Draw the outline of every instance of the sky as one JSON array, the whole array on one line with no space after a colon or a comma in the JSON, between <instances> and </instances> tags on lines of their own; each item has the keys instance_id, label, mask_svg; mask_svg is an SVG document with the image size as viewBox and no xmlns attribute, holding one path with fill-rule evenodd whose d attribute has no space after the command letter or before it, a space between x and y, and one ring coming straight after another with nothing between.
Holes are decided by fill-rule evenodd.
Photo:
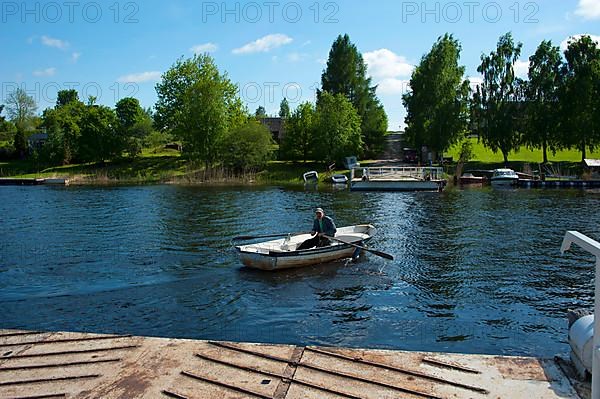
<instances>
[{"instance_id":1,"label":"sky","mask_svg":"<svg viewBox=\"0 0 600 399\"><path fill-rule=\"evenodd\" d=\"M121 98L132 96L138 98L144 107L152 107L157 99L155 86L165 72L181 57L188 58L197 53L209 52L223 72L238 85L240 96L252 113L262 104L269 114L277 114L281 100L286 96L293 110L302 101L314 101L331 45L339 34L348 34L363 56L389 118L389 130L402 130L406 113L402 104L402 94L406 93L411 72L440 36L450 32L462 45L460 63L466 67L466 75L474 84L482 79L477 71L481 56L494 50L501 35L511 31L516 42L523 42L523 51L516 67L517 74L526 77L529 58L542 40L549 40L565 49L568 38L587 33L596 40L600 40L600 0L419 1L383 0L370 2L357 0L263 1L114 1L1 1L0 6L0 37L2 45L0 102L4 103L7 95L20 86L38 102L38 113L55 104L57 90L76 89L83 100L95 95L98 103L112 107Z\"/></svg>"}]
</instances>

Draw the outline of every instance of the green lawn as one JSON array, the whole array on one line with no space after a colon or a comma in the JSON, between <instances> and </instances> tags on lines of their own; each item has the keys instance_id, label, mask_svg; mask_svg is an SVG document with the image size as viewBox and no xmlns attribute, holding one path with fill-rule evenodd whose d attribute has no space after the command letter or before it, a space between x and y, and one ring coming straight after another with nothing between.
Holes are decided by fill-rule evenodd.
<instances>
[{"instance_id":1,"label":"green lawn","mask_svg":"<svg viewBox=\"0 0 600 399\"><path fill-rule=\"evenodd\" d=\"M472 161L483 163L487 163L494 164L503 163L503 157L501 151L495 154L489 149L484 147L482 143L478 142L476 138L471 138L473 149L474 157ZM541 163L543 160L542 150L530 150L525 147L521 147L519 151L510 153L508 157L509 162L518 162ZM548 151L548 160L551 162L571 162L573 163L581 161L581 152L577 150L563 150L558 152L554 155L551 151ZM456 161L459 157L460 145L455 145L445 156L451 156ZM597 151L594 153L587 152L586 158L600 158L600 152Z\"/></svg>"},{"instance_id":2,"label":"green lawn","mask_svg":"<svg viewBox=\"0 0 600 399\"><path fill-rule=\"evenodd\" d=\"M33 178L38 177L64 177L80 179L89 179L100 182L113 180L123 182L159 182L182 176L191 171L189 166L179 155L178 151L162 150L160 153L147 153L135 159L122 159L102 164L96 163L77 164L47 168L41 168L29 161L20 161L0 162L0 177L7 177Z\"/></svg>"}]
</instances>

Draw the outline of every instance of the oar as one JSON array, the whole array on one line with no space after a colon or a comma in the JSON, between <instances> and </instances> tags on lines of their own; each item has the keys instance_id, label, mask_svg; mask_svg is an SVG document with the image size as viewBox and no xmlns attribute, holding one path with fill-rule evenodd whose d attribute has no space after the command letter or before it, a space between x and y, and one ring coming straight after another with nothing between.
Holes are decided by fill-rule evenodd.
<instances>
[{"instance_id":1,"label":"oar","mask_svg":"<svg viewBox=\"0 0 600 399\"><path fill-rule=\"evenodd\" d=\"M328 239L336 241L355 247L372 253L376 255L390 260L394 260L393 256L384 252L379 251L362 246L337 238L325 235L321 235L324 237Z\"/></svg>"},{"instance_id":2,"label":"oar","mask_svg":"<svg viewBox=\"0 0 600 399\"><path fill-rule=\"evenodd\" d=\"M288 234L292 236L304 234L308 234L304 232L297 232L295 233L289 233L273 234L269 235L247 236L238 236L234 237L231 239L232 241L239 240L249 240L261 238L272 238L279 237L288 236Z\"/></svg>"}]
</instances>

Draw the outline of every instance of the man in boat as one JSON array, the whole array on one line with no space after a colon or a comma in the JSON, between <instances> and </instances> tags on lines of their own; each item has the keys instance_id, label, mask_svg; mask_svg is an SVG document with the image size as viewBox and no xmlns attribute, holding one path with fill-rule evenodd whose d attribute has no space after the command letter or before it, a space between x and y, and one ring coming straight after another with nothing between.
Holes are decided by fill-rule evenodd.
<instances>
[{"instance_id":1,"label":"man in boat","mask_svg":"<svg viewBox=\"0 0 600 399\"><path fill-rule=\"evenodd\" d=\"M323 235L334 237L337 230L334 222L332 218L328 216L326 216L322 208L317 208L315 211L316 216L311 233L311 235L315 236L303 242L297 249L298 250L309 249L315 247L323 247L331 244L331 241Z\"/></svg>"}]
</instances>

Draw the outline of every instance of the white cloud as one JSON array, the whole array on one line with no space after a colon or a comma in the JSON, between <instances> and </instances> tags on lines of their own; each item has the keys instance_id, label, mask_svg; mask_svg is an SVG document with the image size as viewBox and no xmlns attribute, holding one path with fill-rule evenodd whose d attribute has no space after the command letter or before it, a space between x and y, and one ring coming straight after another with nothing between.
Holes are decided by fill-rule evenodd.
<instances>
[{"instance_id":1,"label":"white cloud","mask_svg":"<svg viewBox=\"0 0 600 399\"><path fill-rule=\"evenodd\" d=\"M293 62L293 63L302 61L308 57L308 54L295 52L293 52L287 55L288 62Z\"/></svg>"},{"instance_id":2,"label":"white cloud","mask_svg":"<svg viewBox=\"0 0 600 399\"><path fill-rule=\"evenodd\" d=\"M375 79L379 79L403 77L409 77L412 73L414 66L407 62L406 57L400 56L385 48L365 53L363 57L368 66L368 73Z\"/></svg>"},{"instance_id":3,"label":"white cloud","mask_svg":"<svg viewBox=\"0 0 600 399\"><path fill-rule=\"evenodd\" d=\"M62 50L65 50L69 45L69 43L65 41L59 39L53 38L46 36L42 36L41 39L42 44L46 45L46 46L58 48Z\"/></svg>"},{"instance_id":4,"label":"white cloud","mask_svg":"<svg viewBox=\"0 0 600 399\"><path fill-rule=\"evenodd\" d=\"M76 63L79 59L81 57L81 53L77 52L73 52L71 56L71 61L74 63Z\"/></svg>"},{"instance_id":5,"label":"white cloud","mask_svg":"<svg viewBox=\"0 0 600 399\"><path fill-rule=\"evenodd\" d=\"M210 43L199 44L194 46L190 48L190 52L194 53L195 54L200 54L214 52L219 48L216 44L212 43L208 42Z\"/></svg>"},{"instance_id":6,"label":"white cloud","mask_svg":"<svg viewBox=\"0 0 600 399\"><path fill-rule=\"evenodd\" d=\"M158 81L161 76L161 72L155 71L145 72L131 74L122 76L116 80L120 83L141 83L151 81Z\"/></svg>"},{"instance_id":7,"label":"white cloud","mask_svg":"<svg viewBox=\"0 0 600 399\"><path fill-rule=\"evenodd\" d=\"M403 94L407 93L410 88L410 80L406 79L386 78L376 83L378 84L377 93L382 95Z\"/></svg>"},{"instance_id":8,"label":"white cloud","mask_svg":"<svg viewBox=\"0 0 600 399\"><path fill-rule=\"evenodd\" d=\"M479 76L470 76L466 78L469 80L469 85L471 89L471 90L475 91L477 88L477 86L481 85L483 82L483 78L480 74Z\"/></svg>"},{"instance_id":9,"label":"white cloud","mask_svg":"<svg viewBox=\"0 0 600 399\"><path fill-rule=\"evenodd\" d=\"M368 72L378 86L378 93L383 94L401 94L406 93L409 87L409 78L412 73L414 66L407 62L406 58L398 55L390 50L384 48L365 53L363 57L368 67Z\"/></svg>"},{"instance_id":10,"label":"white cloud","mask_svg":"<svg viewBox=\"0 0 600 399\"><path fill-rule=\"evenodd\" d=\"M528 76L529 66L530 65L529 61L525 61L517 60L514 65L514 70L515 76L519 77L520 78L525 78Z\"/></svg>"},{"instance_id":11,"label":"white cloud","mask_svg":"<svg viewBox=\"0 0 600 399\"><path fill-rule=\"evenodd\" d=\"M232 50L233 54L248 54L262 52L267 52L271 50L282 46L290 43L294 40L292 38L284 34L270 34L247 44L239 48Z\"/></svg>"},{"instance_id":12,"label":"white cloud","mask_svg":"<svg viewBox=\"0 0 600 399\"><path fill-rule=\"evenodd\" d=\"M568 47L569 42L577 40L583 36L590 36L592 40L596 42L596 43L600 43L600 36L589 34L585 33L587 34L579 34L573 35L567 38L561 42L560 47L560 49L563 53Z\"/></svg>"},{"instance_id":13,"label":"white cloud","mask_svg":"<svg viewBox=\"0 0 600 399\"><path fill-rule=\"evenodd\" d=\"M56 68L52 67L51 68L47 68L42 70L35 70L33 73L34 76L39 77L47 77L54 76L56 72Z\"/></svg>"},{"instance_id":14,"label":"white cloud","mask_svg":"<svg viewBox=\"0 0 600 399\"><path fill-rule=\"evenodd\" d=\"M600 1L596 0L579 0L577 8L575 11L575 14L587 20L591 20L600 19Z\"/></svg>"}]
</instances>

